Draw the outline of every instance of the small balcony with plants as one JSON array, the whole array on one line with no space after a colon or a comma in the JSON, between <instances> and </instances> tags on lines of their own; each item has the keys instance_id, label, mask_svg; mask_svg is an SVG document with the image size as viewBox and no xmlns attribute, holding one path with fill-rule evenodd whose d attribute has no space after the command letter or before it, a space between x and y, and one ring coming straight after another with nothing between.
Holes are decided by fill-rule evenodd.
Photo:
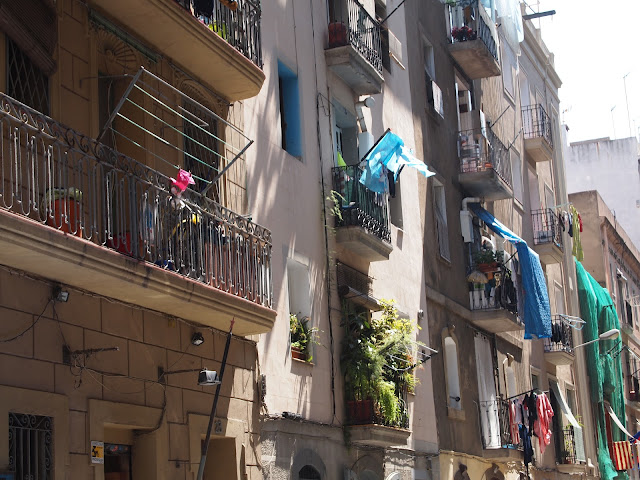
<instances>
[{"instance_id":1,"label":"small balcony with plants","mask_svg":"<svg viewBox=\"0 0 640 480\"><path fill-rule=\"evenodd\" d=\"M383 76L381 26L358 0L329 0L328 46L325 52L327 66L359 95L377 94L381 92L384 80Z\"/></svg>"},{"instance_id":2,"label":"small balcony with plants","mask_svg":"<svg viewBox=\"0 0 640 480\"><path fill-rule=\"evenodd\" d=\"M541 262L545 264L557 264L562 262L564 257L564 249L562 232L564 227L562 221L552 209L546 208L532 211L533 243L533 248L540 257Z\"/></svg>"},{"instance_id":3,"label":"small balcony with plants","mask_svg":"<svg viewBox=\"0 0 640 480\"><path fill-rule=\"evenodd\" d=\"M234 335L249 335L270 331L275 320L271 276L271 231L251 221L250 215L238 213L222 205L223 196L214 177L215 164L199 171L193 164L193 176L179 167L188 155L203 165L207 157L197 152L189 125L177 129L178 117L190 125L194 120L174 110L157 113L157 122L146 129L146 138L139 130L117 128L129 123L112 124L112 130L136 139L137 145L152 144L151 137L167 130L160 119L173 126L173 135L166 134L164 138L174 140L174 145L183 145L182 138L188 136L191 147L170 156L167 150L128 150L136 153L136 159L82 134L5 95L0 95L0 263L78 288L87 289L100 295L224 330L228 330L230 321L235 318ZM215 144L235 149L231 142L224 142L224 128L232 127L211 117L210 122L219 121ZM198 145L211 145L204 136L198 136ZM145 163L152 156L158 169ZM182 111L186 112L189 105L185 97ZM125 141L120 139L118 146L124 148ZM120 115L125 118L128 112L121 110Z\"/></svg>"},{"instance_id":4,"label":"small balcony with plants","mask_svg":"<svg viewBox=\"0 0 640 480\"><path fill-rule=\"evenodd\" d=\"M522 107L522 124L524 140L524 146L529 157L534 163L539 162L551 161L553 158L553 149L552 126L550 118L542 105L536 104Z\"/></svg>"},{"instance_id":5,"label":"small balcony with plants","mask_svg":"<svg viewBox=\"0 0 640 480\"><path fill-rule=\"evenodd\" d=\"M370 312L343 299L343 319L344 335L340 360L344 381L346 409L345 425L351 443L383 447L394 445L405 445L411 433L407 396L415 387L416 378L414 374L415 367L427 359L423 351L418 353L420 346L414 340L414 325L410 320L401 318L391 302L381 300L382 310L380 317L372 317Z\"/></svg>"},{"instance_id":6,"label":"small balcony with plants","mask_svg":"<svg viewBox=\"0 0 640 480\"><path fill-rule=\"evenodd\" d=\"M371 262L388 259L392 250L391 239L391 232L389 223L387 194L381 194L372 191L359 182L363 171L356 165L343 167L336 167L332 169L333 183L333 191L330 199L333 203L332 208L336 225L336 241L343 247L353 253Z\"/></svg>"},{"instance_id":7,"label":"small balcony with plants","mask_svg":"<svg viewBox=\"0 0 640 480\"><path fill-rule=\"evenodd\" d=\"M558 434L554 435L556 443L556 467L558 471L567 474L584 474L586 471L586 461L584 449L584 442L582 429L577 429L571 425L560 428Z\"/></svg>"},{"instance_id":8,"label":"small balcony with plants","mask_svg":"<svg viewBox=\"0 0 640 480\"><path fill-rule=\"evenodd\" d=\"M573 340L572 327L564 320L562 315L554 315L552 318L552 337L544 339L545 360L550 363L557 366L562 365L569 365L573 363L575 356L573 349Z\"/></svg>"},{"instance_id":9,"label":"small balcony with plants","mask_svg":"<svg viewBox=\"0 0 640 480\"><path fill-rule=\"evenodd\" d=\"M480 422L483 451L483 457L488 460L497 462L516 461L522 460L523 456L523 446L522 439L517 435L515 439L510 428L509 415L509 401L499 397L492 400L478 401L478 411Z\"/></svg>"},{"instance_id":10,"label":"small balcony with plants","mask_svg":"<svg viewBox=\"0 0 640 480\"><path fill-rule=\"evenodd\" d=\"M524 330L524 326L517 313L518 304L517 293L511 271L504 263L504 251L495 251L491 248L480 246L471 256L471 265L467 278L469 293L470 310L472 311L472 323L478 327L493 333Z\"/></svg>"},{"instance_id":11,"label":"small balcony with plants","mask_svg":"<svg viewBox=\"0 0 640 480\"><path fill-rule=\"evenodd\" d=\"M458 153L460 165L458 180L469 196L478 197L491 201L506 199L513 197L511 164L509 151L488 125L476 129L461 131L458 135Z\"/></svg>"},{"instance_id":12,"label":"small balcony with plants","mask_svg":"<svg viewBox=\"0 0 640 480\"><path fill-rule=\"evenodd\" d=\"M265 79L262 69L261 34L260 30L261 10L260 2L253 0L213 0L206 2L191 0L91 0L92 14L103 23L109 23L106 17L114 20L162 55L172 59L212 88L230 102L251 98L258 94ZM106 14L104 19L98 12ZM112 30L118 26L109 25Z\"/></svg>"},{"instance_id":13,"label":"small balcony with plants","mask_svg":"<svg viewBox=\"0 0 640 480\"><path fill-rule=\"evenodd\" d=\"M473 80L501 75L498 34L496 25L491 16L479 0L461 2L453 0L447 0L446 4L448 9L450 25L449 52L468 77Z\"/></svg>"}]
</instances>

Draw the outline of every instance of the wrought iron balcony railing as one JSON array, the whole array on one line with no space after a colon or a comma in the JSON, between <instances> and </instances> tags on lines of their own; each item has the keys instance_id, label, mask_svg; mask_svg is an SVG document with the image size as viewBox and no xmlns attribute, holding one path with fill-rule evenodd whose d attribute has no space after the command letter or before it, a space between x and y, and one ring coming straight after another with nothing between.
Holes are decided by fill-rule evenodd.
<instances>
[{"instance_id":1,"label":"wrought iron balcony railing","mask_svg":"<svg viewBox=\"0 0 640 480\"><path fill-rule=\"evenodd\" d=\"M510 157L508 149L490 128L486 127L481 130L467 130L459 132L459 148L460 172L465 173L480 172L490 170L494 170L502 180L511 187L512 185L512 173Z\"/></svg>"},{"instance_id":2,"label":"wrought iron balcony railing","mask_svg":"<svg viewBox=\"0 0 640 480\"><path fill-rule=\"evenodd\" d=\"M187 189L180 200L170 193L171 179L147 166L69 128L0 93L0 208L84 239L97 245L111 249L264 306L272 308L271 257L271 232L265 228L207 198Z\"/></svg>"},{"instance_id":3,"label":"wrought iron balcony railing","mask_svg":"<svg viewBox=\"0 0 640 480\"><path fill-rule=\"evenodd\" d=\"M336 199L340 213L338 220L338 226L359 226L387 243L391 243L391 234L389 226L387 199L386 194L378 194L368 189L359 182L362 172L358 166L349 166L345 167L336 167L332 169L333 177L333 188L339 195Z\"/></svg>"},{"instance_id":4,"label":"wrought iron balcony railing","mask_svg":"<svg viewBox=\"0 0 640 480\"><path fill-rule=\"evenodd\" d=\"M551 243L555 245L561 250L563 250L563 241L561 221L552 209L546 208L532 211L532 221L534 240L534 245L539 245Z\"/></svg>"},{"instance_id":5,"label":"wrought iron balcony railing","mask_svg":"<svg viewBox=\"0 0 640 480\"><path fill-rule=\"evenodd\" d=\"M449 10L451 22L451 42L455 43L479 39L483 42L493 57L497 60L499 59L498 44L496 41L496 35L495 28L491 28L492 21L489 14L478 0L464 0L449 6Z\"/></svg>"},{"instance_id":6,"label":"wrought iron balcony railing","mask_svg":"<svg viewBox=\"0 0 640 480\"><path fill-rule=\"evenodd\" d=\"M329 49L350 44L381 74L383 70L382 57L381 30L380 24L370 15L358 0L330 0L329 5Z\"/></svg>"},{"instance_id":7,"label":"wrought iron balcony railing","mask_svg":"<svg viewBox=\"0 0 640 480\"><path fill-rule=\"evenodd\" d=\"M526 106L522 108L523 135L525 139L544 138L552 148L553 146L552 131L552 127L550 119L542 105L538 104L536 105Z\"/></svg>"},{"instance_id":8,"label":"wrought iron balcony railing","mask_svg":"<svg viewBox=\"0 0 640 480\"><path fill-rule=\"evenodd\" d=\"M568 426L563 428L560 436L562 443L559 447L558 463L563 464L576 464L578 463L576 451L576 444L573 426Z\"/></svg>"},{"instance_id":9,"label":"wrought iron balcony railing","mask_svg":"<svg viewBox=\"0 0 640 480\"><path fill-rule=\"evenodd\" d=\"M554 315L552 318L552 337L544 339L544 346L545 352L564 352L572 354L573 352L573 343L572 328L564 321L560 315Z\"/></svg>"},{"instance_id":10,"label":"wrought iron balcony railing","mask_svg":"<svg viewBox=\"0 0 640 480\"><path fill-rule=\"evenodd\" d=\"M407 388L403 386L396 386L396 392L398 403L398 414L396 419L392 421L384 415L382 406L376 400L368 399L360 400L348 399L347 403L346 420L348 425L380 425L405 429L409 429L410 424L409 419L409 414L407 406Z\"/></svg>"},{"instance_id":11,"label":"wrought iron balcony railing","mask_svg":"<svg viewBox=\"0 0 640 480\"><path fill-rule=\"evenodd\" d=\"M485 273L489 279L487 283L469 283L470 305L470 310L487 310L504 309L514 314L517 314L517 292L511 279L511 271L503 265L499 265L492 271ZM515 321L520 322L519 316Z\"/></svg>"},{"instance_id":12,"label":"wrought iron balcony railing","mask_svg":"<svg viewBox=\"0 0 640 480\"><path fill-rule=\"evenodd\" d=\"M522 439L513 436L510 428L509 415L509 401L499 398L494 400L482 401L478 403L483 448L509 448L522 449Z\"/></svg>"},{"instance_id":13,"label":"wrought iron balcony railing","mask_svg":"<svg viewBox=\"0 0 640 480\"><path fill-rule=\"evenodd\" d=\"M233 10L225 5L219 0L212 0L208 2L199 2L195 0L174 0L203 23L214 33L218 35L261 69L263 65L261 47L261 34L260 27L261 11L260 0L236 0L237 8Z\"/></svg>"}]
</instances>

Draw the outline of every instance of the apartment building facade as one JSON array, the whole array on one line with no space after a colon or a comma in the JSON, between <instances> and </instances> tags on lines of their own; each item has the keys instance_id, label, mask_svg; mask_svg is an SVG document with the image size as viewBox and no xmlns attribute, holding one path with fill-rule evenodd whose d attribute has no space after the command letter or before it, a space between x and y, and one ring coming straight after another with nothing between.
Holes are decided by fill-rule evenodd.
<instances>
[{"instance_id":1,"label":"apartment building facade","mask_svg":"<svg viewBox=\"0 0 640 480\"><path fill-rule=\"evenodd\" d=\"M377 190L361 183L363 160L368 151L382 140L388 130L412 149L414 138L406 47L409 42L405 24L412 23L403 6L381 24L399 2L333 0L326 2L276 2L269 8L263 5L262 32L266 86L256 98L245 102L246 119L254 124L258 148L248 154L262 178L256 191L255 218L267 218L272 232L274 299L278 316L272 332L261 336L258 345L260 365L266 386L263 408L261 460L264 478L347 478L352 479L427 478L428 459L438 452L429 362L430 350L421 270L414 267L422 263L424 206L421 197L428 180L413 168L404 168L397 182L384 178L389 185ZM382 344L405 328L403 340L385 345L403 345L393 353ZM300 340L299 328L314 340Z\"/></svg>"},{"instance_id":2,"label":"apartment building facade","mask_svg":"<svg viewBox=\"0 0 640 480\"><path fill-rule=\"evenodd\" d=\"M619 345L614 346L611 354L621 365L623 379L622 392L617 392L624 397L624 424L627 430L633 433L637 431L638 407L637 385L638 381L638 360L640 353L638 338L638 297L640 290L638 266L639 251L625 230L617 221L616 217L597 190L571 193L569 198L576 208L580 210L583 226L583 247L585 255L583 266L601 286L609 292L619 321L621 334ZM607 434L609 441L612 437L611 432L618 433L615 422L607 421ZM632 466L626 469L631 477L637 477L637 470ZM632 445L633 458L637 458L638 453L636 447Z\"/></svg>"},{"instance_id":3,"label":"apartment building facade","mask_svg":"<svg viewBox=\"0 0 640 480\"><path fill-rule=\"evenodd\" d=\"M414 7L411 17L418 20L410 37L421 39L409 48L410 65L423 65L411 71L417 149L437 173L426 191L428 210L425 222L425 286L432 347L444 353L433 362L434 395L440 452L437 463L440 478L512 478L529 473L535 478L553 471L557 478L573 474L598 475L590 459L596 459L592 432L590 403L583 387L587 382L582 353L572 348L581 342L581 336L568 319L579 315L570 237L557 225L557 210L568 205L557 118L561 82L553 66L553 56L543 43L540 32L529 20L519 25L514 10L496 11L484 2L459 2L428 2ZM524 272L515 248L488 227L490 217L474 218L485 209L519 238L525 240L541 260L554 330L559 332L550 339L524 339L522 298L511 290L511 282L522 285ZM554 411L551 441L544 454L533 436L535 454L527 468L519 434L510 428L509 413L510 402L532 392L546 392ZM444 115L433 115L436 86L443 94Z\"/></svg>"},{"instance_id":4,"label":"apartment building facade","mask_svg":"<svg viewBox=\"0 0 640 480\"><path fill-rule=\"evenodd\" d=\"M208 425L212 433L204 477L255 478L259 476L259 439L258 350L247 336L271 330L276 316L272 295L270 232L247 216L256 200L247 193L245 152L252 143L244 131L241 100L257 95L264 81L260 41L260 9L252 3L214 2L211 8L186 2L90 2L33 0L3 5L0 68L1 113L0 210L2 342L0 468L5 478L94 478L99 479L196 478ZM213 401L223 364L224 374L215 416L209 423Z\"/></svg>"}]
</instances>

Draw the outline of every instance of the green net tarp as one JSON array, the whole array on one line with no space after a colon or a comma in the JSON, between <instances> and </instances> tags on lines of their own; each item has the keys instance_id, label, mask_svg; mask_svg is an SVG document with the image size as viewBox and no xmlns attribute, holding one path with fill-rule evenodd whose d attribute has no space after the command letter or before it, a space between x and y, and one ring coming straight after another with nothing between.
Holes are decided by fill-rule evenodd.
<instances>
[{"instance_id":1,"label":"green net tarp","mask_svg":"<svg viewBox=\"0 0 640 480\"><path fill-rule=\"evenodd\" d=\"M619 339L598 341L585 346L591 398L596 411L597 423L598 461L602 480L628 479L626 472L617 472L610 457L607 440L604 401L608 402L624 426L625 424L624 387L620 351L621 343ZM581 318L586 322L583 329L583 342L596 339L602 333L614 328L619 329L620 325L613 301L607 290L597 283L593 277L587 272L579 261L575 260ZM627 440L626 436L612 423L611 433L614 441Z\"/></svg>"}]
</instances>

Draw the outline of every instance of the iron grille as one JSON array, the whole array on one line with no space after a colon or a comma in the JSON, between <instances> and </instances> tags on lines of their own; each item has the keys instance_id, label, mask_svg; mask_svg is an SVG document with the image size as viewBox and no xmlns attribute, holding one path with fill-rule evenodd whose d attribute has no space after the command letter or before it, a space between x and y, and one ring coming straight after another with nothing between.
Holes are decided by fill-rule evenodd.
<instances>
[{"instance_id":1,"label":"iron grille","mask_svg":"<svg viewBox=\"0 0 640 480\"><path fill-rule=\"evenodd\" d=\"M50 480L53 475L52 439L53 434L52 425L52 417L15 413L9 413L9 470L14 472L17 480Z\"/></svg>"},{"instance_id":2,"label":"iron grille","mask_svg":"<svg viewBox=\"0 0 640 480\"><path fill-rule=\"evenodd\" d=\"M47 115L49 114L49 91L48 78L31 60L9 37L6 37L6 46L7 94L17 100Z\"/></svg>"},{"instance_id":3,"label":"iron grille","mask_svg":"<svg viewBox=\"0 0 640 480\"><path fill-rule=\"evenodd\" d=\"M357 291L367 295L372 296L372 278L340 262L337 262L337 281L339 287L346 286L350 287Z\"/></svg>"}]
</instances>

